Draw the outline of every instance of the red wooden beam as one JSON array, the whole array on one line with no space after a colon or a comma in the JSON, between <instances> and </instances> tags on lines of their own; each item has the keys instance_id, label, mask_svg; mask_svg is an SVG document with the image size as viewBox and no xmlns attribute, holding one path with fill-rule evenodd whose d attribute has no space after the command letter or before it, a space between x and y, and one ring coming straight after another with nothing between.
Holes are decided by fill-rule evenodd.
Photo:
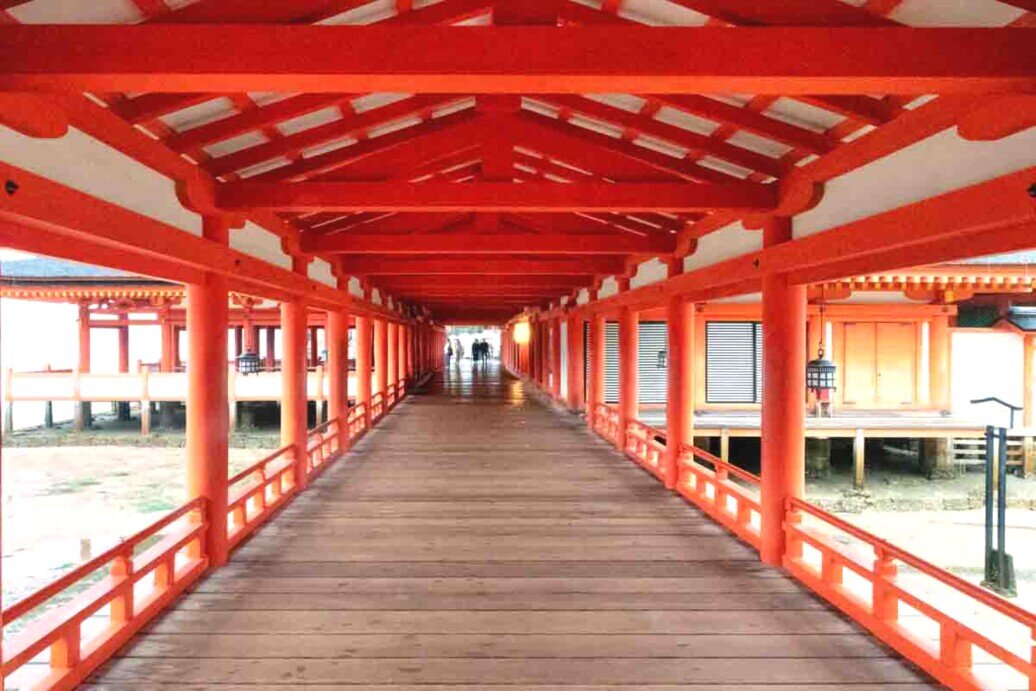
<instances>
[{"instance_id":1,"label":"red wooden beam","mask_svg":"<svg viewBox=\"0 0 1036 691\"><path fill-rule=\"evenodd\" d=\"M465 289L475 286L499 288L546 288L564 290L587 283L588 279L587 274L579 275L547 274L537 275L513 274L497 274L493 275L467 274L441 275L437 274L413 274L400 276L382 276L376 282L391 292L397 292L419 290L440 290L458 288Z\"/></svg>"},{"instance_id":2,"label":"red wooden beam","mask_svg":"<svg viewBox=\"0 0 1036 691\"><path fill-rule=\"evenodd\" d=\"M189 108L219 98L218 94L196 93L192 94L174 93L151 93L123 100L113 104L112 109L122 117L134 124L142 123L173 112Z\"/></svg>"},{"instance_id":3,"label":"red wooden beam","mask_svg":"<svg viewBox=\"0 0 1036 691\"><path fill-rule=\"evenodd\" d=\"M309 182L290 185L263 183L241 182L221 186L216 192L217 206L228 211L273 210L286 211L333 210L356 211L574 211L701 211L718 210L766 211L776 208L778 190L773 186L755 186L736 183L710 185L673 183L534 183L522 184L489 182L465 184L437 183L367 183L353 182L339 183Z\"/></svg>"},{"instance_id":4,"label":"red wooden beam","mask_svg":"<svg viewBox=\"0 0 1036 691\"><path fill-rule=\"evenodd\" d=\"M361 276L390 276L423 275L449 276L454 275L474 275L481 276L522 274L527 276L548 275L610 275L624 270L625 258L602 255L581 257L577 259L552 256L531 257L527 256L511 256L489 257L482 255L476 256L459 254L454 256L446 255L398 256L375 257L366 255L350 255L342 257L343 270L349 274Z\"/></svg>"},{"instance_id":5,"label":"red wooden beam","mask_svg":"<svg viewBox=\"0 0 1036 691\"><path fill-rule=\"evenodd\" d=\"M641 254L652 256L672 253L675 248L675 238L662 236L648 237L617 233L603 234L529 234L477 233L396 235L342 233L330 236L303 237L300 244L303 252L315 254L334 253L361 254L506 254L510 253L533 254Z\"/></svg>"},{"instance_id":6,"label":"red wooden beam","mask_svg":"<svg viewBox=\"0 0 1036 691\"><path fill-rule=\"evenodd\" d=\"M1036 66L1031 28L968 29L888 28L659 28L626 26L582 27L517 27L205 25L187 26L146 24L140 26L0 25L0 90L69 89L87 91L240 92L244 91L339 92L381 91L459 93L559 92L856 94L979 93L1032 90Z\"/></svg>"}]
</instances>

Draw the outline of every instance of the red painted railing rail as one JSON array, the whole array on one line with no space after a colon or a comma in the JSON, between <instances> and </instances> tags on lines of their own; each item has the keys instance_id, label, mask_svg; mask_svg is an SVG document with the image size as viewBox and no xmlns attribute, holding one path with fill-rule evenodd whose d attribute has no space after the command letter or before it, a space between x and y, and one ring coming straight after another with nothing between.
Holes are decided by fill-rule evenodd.
<instances>
[{"instance_id":1,"label":"red painted railing rail","mask_svg":"<svg viewBox=\"0 0 1036 691\"><path fill-rule=\"evenodd\" d=\"M209 562L204 550L205 502L199 499L188 503L141 531L5 610L2 617L5 629L16 623L25 623L24 627L9 636L4 635L2 677L10 680L17 675L19 688L72 688L106 660L138 630L204 572ZM29 665L37 656L49 651L49 665ZM69 600L48 610L46 606L53 598L71 595ZM40 617L30 621L35 613L41 612Z\"/></svg>"},{"instance_id":2,"label":"red painted railing rail","mask_svg":"<svg viewBox=\"0 0 1036 691\"><path fill-rule=\"evenodd\" d=\"M686 445L681 449L678 466L679 476L676 487L680 494L697 505L714 519L736 534L743 540L758 549L760 541L760 517L759 478L697 447Z\"/></svg>"},{"instance_id":3,"label":"red painted railing rail","mask_svg":"<svg viewBox=\"0 0 1036 691\"><path fill-rule=\"evenodd\" d=\"M787 548L784 564L791 574L941 682L955 689L1014 688L1036 690L1036 615L996 595L800 499L790 499L786 511ZM685 445L679 455L676 491L757 550L760 543L760 478L695 446ZM620 438L625 440L624 453L661 480L666 447L666 433L637 420L630 420L621 431L616 407L600 403L592 409L595 431L618 447Z\"/></svg>"},{"instance_id":4,"label":"red painted railing rail","mask_svg":"<svg viewBox=\"0 0 1036 691\"><path fill-rule=\"evenodd\" d=\"M293 495L297 486L295 475L295 455L292 446L286 446L269 455L229 479L230 491L228 509L228 536L231 547L235 546L263 523Z\"/></svg>"},{"instance_id":5,"label":"red painted railing rail","mask_svg":"<svg viewBox=\"0 0 1036 691\"><path fill-rule=\"evenodd\" d=\"M797 578L945 684L955 689L1004 688L1036 688L1036 615L1000 597L800 499L791 498L788 503L785 527L788 545L784 564ZM900 573L900 564L909 568L910 573ZM857 576L855 584L845 577L850 574ZM912 613L906 616L900 605L905 605ZM984 660L977 659L976 652L982 652Z\"/></svg>"},{"instance_id":6,"label":"red painted railing rail","mask_svg":"<svg viewBox=\"0 0 1036 691\"><path fill-rule=\"evenodd\" d=\"M203 540L208 526L204 500L198 498L3 611L3 627L14 632L3 637L2 679L16 681L18 688L65 689L75 686L115 653L142 627L209 568ZM238 545L299 492L293 447L287 446L270 454L230 478L227 516L228 537L232 547ZM367 410L372 411L371 425L388 412L382 394L376 394L369 402L360 402L351 408L343 419L332 419L310 431L307 440L307 468L311 476L318 475L369 429ZM406 394L405 383L392 388L392 399L398 403ZM54 598L68 596L68 601L48 608ZM49 664L30 664L49 652ZM344 424L346 444L342 443Z\"/></svg>"}]
</instances>

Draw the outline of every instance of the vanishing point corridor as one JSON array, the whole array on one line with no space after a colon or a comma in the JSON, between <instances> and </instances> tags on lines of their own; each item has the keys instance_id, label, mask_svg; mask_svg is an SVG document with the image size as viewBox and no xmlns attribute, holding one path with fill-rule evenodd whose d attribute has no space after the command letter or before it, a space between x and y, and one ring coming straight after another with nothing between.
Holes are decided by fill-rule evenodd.
<instances>
[{"instance_id":1,"label":"vanishing point corridor","mask_svg":"<svg viewBox=\"0 0 1036 691\"><path fill-rule=\"evenodd\" d=\"M754 688L772 685L809 689L929 687L925 677L777 570L759 564L758 555L588 431L578 418L554 411L494 364L477 370L468 365L443 371L408 399L236 553L229 565L204 579L91 679L95 688L192 688L231 684L236 688L357 687L381 689L487 687L597 689Z\"/></svg>"}]
</instances>

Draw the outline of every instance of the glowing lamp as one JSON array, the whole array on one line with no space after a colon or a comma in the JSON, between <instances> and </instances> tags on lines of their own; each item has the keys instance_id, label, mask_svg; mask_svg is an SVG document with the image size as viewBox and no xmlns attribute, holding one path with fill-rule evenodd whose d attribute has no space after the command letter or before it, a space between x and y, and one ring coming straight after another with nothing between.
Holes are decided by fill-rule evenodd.
<instances>
[{"instance_id":1,"label":"glowing lamp","mask_svg":"<svg viewBox=\"0 0 1036 691\"><path fill-rule=\"evenodd\" d=\"M514 342L520 345L523 345L528 343L530 339L530 328L528 322L517 322L513 328L513 338Z\"/></svg>"}]
</instances>

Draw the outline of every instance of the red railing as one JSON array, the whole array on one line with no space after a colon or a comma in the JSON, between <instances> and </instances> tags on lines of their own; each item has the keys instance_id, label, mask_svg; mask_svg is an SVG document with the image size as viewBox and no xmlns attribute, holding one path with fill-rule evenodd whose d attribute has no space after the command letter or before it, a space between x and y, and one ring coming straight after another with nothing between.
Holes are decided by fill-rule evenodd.
<instances>
[{"instance_id":1,"label":"red railing","mask_svg":"<svg viewBox=\"0 0 1036 691\"><path fill-rule=\"evenodd\" d=\"M3 627L14 632L3 635L3 655L0 676L23 687L37 689L70 688L81 682L208 568L204 536L206 529L205 500L198 498L2 612ZM297 493L295 454L289 445L273 453L228 479L227 529L230 546L235 547ZM314 478L369 428L367 410L378 420L387 412L382 394L374 394L369 404L361 402L351 408L343 421L333 419L309 431L306 448L308 473ZM405 394L405 384L392 388L397 403ZM347 434L345 445L340 431L343 423ZM36 659L48 654L48 661Z\"/></svg>"},{"instance_id":2,"label":"red railing","mask_svg":"<svg viewBox=\"0 0 1036 691\"><path fill-rule=\"evenodd\" d=\"M789 499L785 525L787 542L784 566L801 581L944 684L955 689L1006 688L1036 689L1036 615L974 584L968 582L800 499ZM834 529L837 539L823 531Z\"/></svg>"},{"instance_id":3,"label":"red railing","mask_svg":"<svg viewBox=\"0 0 1036 691\"><path fill-rule=\"evenodd\" d=\"M625 437L626 453L647 470L660 479L664 479L664 469L663 464L666 451L665 438L665 433L636 420L629 420L627 426L627 431Z\"/></svg>"},{"instance_id":4,"label":"red railing","mask_svg":"<svg viewBox=\"0 0 1036 691\"><path fill-rule=\"evenodd\" d=\"M291 446L285 446L229 479L228 526L228 539L231 547L236 546L260 525L295 493L295 455Z\"/></svg>"},{"instance_id":5,"label":"red railing","mask_svg":"<svg viewBox=\"0 0 1036 691\"><path fill-rule=\"evenodd\" d=\"M760 542L760 518L759 478L697 447L686 445L681 448L678 467L679 477L676 487L680 494L697 505L712 518L758 549Z\"/></svg>"},{"instance_id":6,"label":"red railing","mask_svg":"<svg viewBox=\"0 0 1036 691\"><path fill-rule=\"evenodd\" d=\"M371 396L370 403L370 417L372 425L377 423L386 412L385 397L382 392L377 392Z\"/></svg>"},{"instance_id":7,"label":"red railing","mask_svg":"<svg viewBox=\"0 0 1036 691\"><path fill-rule=\"evenodd\" d=\"M25 623L24 628L4 638L1 677L18 684L18 688L72 688L105 661L139 629L204 572L209 562L204 550L205 501L196 499L5 610L2 619L5 628L17 623ZM36 657L49 653L48 664L29 665ZM48 610L47 605L66 595L71 599Z\"/></svg>"},{"instance_id":8,"label":"red railing","mask_svg":"<svg viewBox=\"0 0 1036 691\"><path fill-rule=\"evenodd\" d=\"M346 419L347 432L350 443L355 440L367 430L367 404L363 402L359 402L349 409Z\"/></svg>"},{"instance_id":9,"label":"red railing","mask_svg":"<svg viewBox=\"0 0 1036 691\"><path fill-rule=\"evenodd\" d=\"M322 473L330 460L334 459L342 449L341 438L341 427L338 419L331 419L309 431L307 441L307 455L308 471L311 477L315 477Z\"/></svg>"},{"instance_id":10,"label":"red railing","mask_svg":"<svg viewBox=\"0 0 1036 691\"><path fill-rule=\"evenodd\" d=\"M1022 688L1036 691L1036 615L1005 600L800 499L790 499L786 512L787 547L783 565L798 579L941 682L955 689ZM680 494L757 550L760 543L760 478L699 448L687 445L680 450L676 488ZM666 433L633 419L627 423L624 452L661 479ZM620 435L617 410L601 403L594 408L594 430L617 446ZM836 539L825 533L825 529L839 534Z\"/></svg>"},{"instance_id":11,"label":"red railing","mask_svg":"<svg viewBox=\"0 0 1036 691\"><path fill-rule=\"evenodd\" d=\"M619 416L617 407L602 403L595 405L593 409L594 419L594 430L603 437L617 447L620 442Z\"/></svg>"}]
</instances>

